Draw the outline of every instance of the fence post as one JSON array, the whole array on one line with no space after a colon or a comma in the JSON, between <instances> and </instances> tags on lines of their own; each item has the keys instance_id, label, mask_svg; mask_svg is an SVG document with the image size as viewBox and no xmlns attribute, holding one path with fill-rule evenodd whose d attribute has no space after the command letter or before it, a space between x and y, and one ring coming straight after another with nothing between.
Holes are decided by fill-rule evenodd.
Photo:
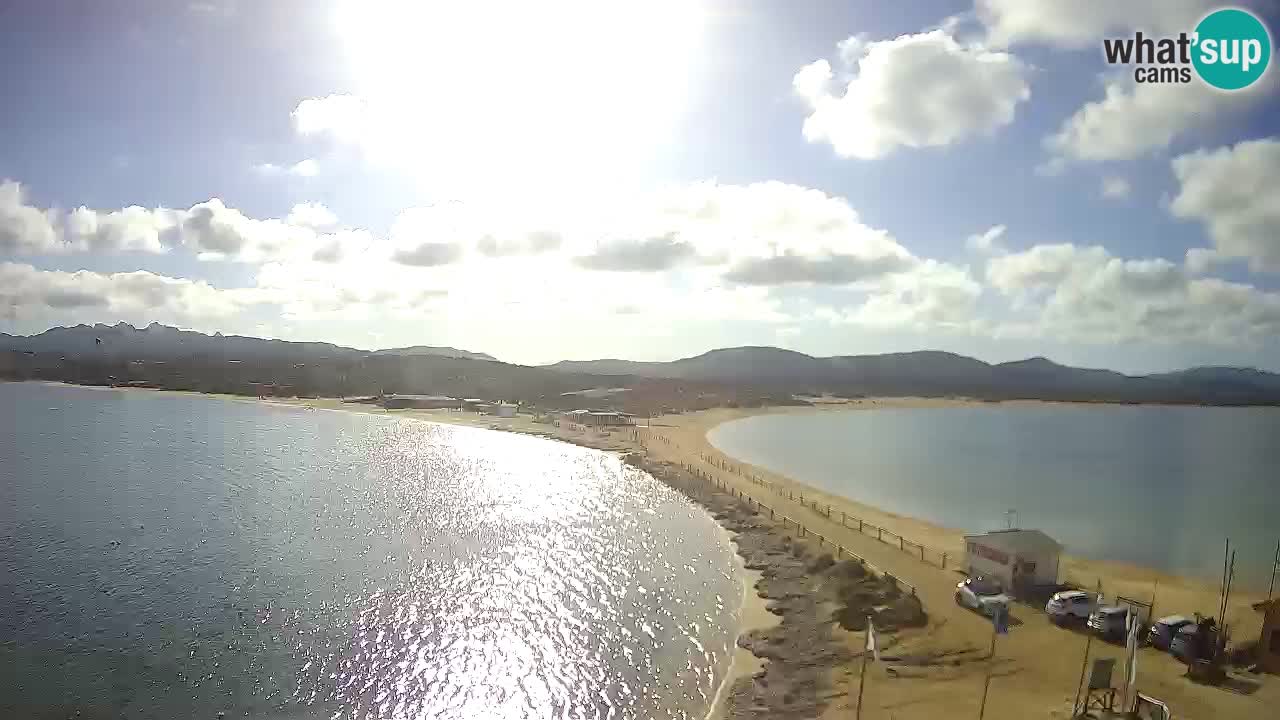
<instances>
[{"instance_id":1,"label":"fence post","mask_svg":"<svg viewBox=\"0 0 1280 720\"><path fill-rule=\"evenodd\" d=\"M883 528L878 528L878 539L879 541L883 541Z\"/></svg>"},{"instance_id":2,"label":"fence post","mask_svg":"<svg viewBox=\"0 0 1280 720\"><path fill-rule=\"evenodd\" d=\"M924 562L925 558L924 546L922 544L920 547L920 557L922 562Z\"/></svg>"},{"instance_id":3,"label":"fence post","mask_svg":"<svg viewBox=\"0 0 1280 720\"><path fill-rule=\"evenodd\" d=\"M900 545L900 550L905 552L905 542L903 536L899 535Z\"/></svg>"},{"instance_id":4,"label":"fence post","mask_svg":"<svg viewBox=\"0 0 1280 720\"><path fill-rule=\"evenodd\" d=\"M942 568L942 569L946 570L947 557L947 553L943 552L941 556Z\"/></svg>"},{"instance_id":5,"label":"fence post","mask_svg":"<svg viewBox=\"0 0 1280 720\"><path fill-rule=\"evenodd\" d=\"M863 520L859 518L858 523L859 523L859 527L858 527L860 535L863 531Z\"/></svg>"},{"instance_id":6,"label":"fence post","mask_svg":"<svg viewBox=\"0 0 1280 720\"><path fill-rule=\"evenodd\" d=\"M826 507L826 514L829 519L831 515L831 506L828 504Z\"/></svg>"}]
</instances>

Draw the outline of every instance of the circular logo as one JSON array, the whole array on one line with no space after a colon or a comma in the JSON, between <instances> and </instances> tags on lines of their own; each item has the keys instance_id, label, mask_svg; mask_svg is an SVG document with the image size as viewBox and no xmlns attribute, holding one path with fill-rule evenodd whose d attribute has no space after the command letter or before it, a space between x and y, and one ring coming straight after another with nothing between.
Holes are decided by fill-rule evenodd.
<instances>
[{"instance_id":1,"label":"circular logo","mask_svg":"<svg viewBox=\"0 0 1280 720\"><path fill-rule=\"evenodd\" d=\"M1251 85L1261 77L1266 70L1271 56L1271 38L1264 24L1249 12L1232 7L1209 13L1196 27L1196 39L1192 60L1198 74L1209 85L1222 90L1239 90Z\"/></svg>"}]
</instances>

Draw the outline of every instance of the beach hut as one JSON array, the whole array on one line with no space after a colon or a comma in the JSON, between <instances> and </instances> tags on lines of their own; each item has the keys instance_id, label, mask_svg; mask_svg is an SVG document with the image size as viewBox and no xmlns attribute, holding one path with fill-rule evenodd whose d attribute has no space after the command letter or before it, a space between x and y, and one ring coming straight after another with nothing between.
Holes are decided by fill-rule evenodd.
<instances>
[{"instance_id":1,"label":"beach hut","mask_svg":"<svg viewBox=\"0 0 1280 720\"><path fill-rule=\"evenodd\" d=\"M1258 663L1261 669L1269 673L1280 674L1280 598L1270 600L1253 605L1254 609L1263 614L1263 625L1257 651Z\"/></svg>"},{"instance_id":2,"label":"beach hut","mask_svg":"<svg viewBox=\"0 0 1280 720\"><path fill-rule=\"evenodd\" d=\"M1062 546L1042 531L1031 529L1010 529L965 536L966 549L965 566L970 576L980 575L998 579L1006 589L1017 590L1031 586L1052 585L1057 583Z\"/></svg>"}]
</instances>

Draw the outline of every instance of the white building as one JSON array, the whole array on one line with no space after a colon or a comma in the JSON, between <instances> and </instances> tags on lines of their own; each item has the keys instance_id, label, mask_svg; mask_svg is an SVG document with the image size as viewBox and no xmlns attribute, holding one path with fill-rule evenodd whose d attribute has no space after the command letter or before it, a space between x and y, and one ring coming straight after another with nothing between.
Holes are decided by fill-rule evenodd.
<instances>
[{"instance_id":1,"label":"white building","mask_svg":"<svg viewBox=\"0 0 1280 720\"><path fill-rule=\"evenodd\" d=\"M1016 589L1023 585L1049 585L1057 583L1062 546L1046 534L1038 530L1011 529L965 536L966 547L965 568L970 576L980 575L998 579L1006 589Z\"/></svg>"},{"instance_id":2,"label":"white building","mask_svg":"<svg viewBox=\"0 0 1280 720\"><path fill-rule=\"evenodd\" d=\"M500 403L492 406L491 409L492 414L498 417L508 418L516 416L518 406L513 404Z\"/></svg>"}]
</instances>

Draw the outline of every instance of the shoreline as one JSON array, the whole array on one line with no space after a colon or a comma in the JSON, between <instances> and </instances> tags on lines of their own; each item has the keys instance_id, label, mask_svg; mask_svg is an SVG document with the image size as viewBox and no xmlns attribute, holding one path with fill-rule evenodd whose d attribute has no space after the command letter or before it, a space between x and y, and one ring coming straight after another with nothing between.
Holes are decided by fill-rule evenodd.
<instances>
[{"instance_id":1,"label":"shoreline","mask_svg":"<svg viewBox=\"0 0 1280 720\"><path fill-rule=\"evenodd\" d=\"M938 552L947 552L958 564L963 555L966 530L947 526L910 515L893 512L807 484L790 476L748 463L721 450L710 441L708 434L717 427L737 420L764 415L844 411L869 411L888 408L928 409L987 406L994 403L961 399L904 398L870 398L842 403L829 403L816 407L790 407L743 410L716 409L690 415L680 426L682 441L691 442L693 452L720 458L780 487L802 492L805 496L903 536L908 541ZM1213 580L1174 573L1151 567L1122 561L1075 555L1064 551L1061 557L1060 581L1092 589L1100 582L1108 599L1120 595L1145 601L1156 599L1156 617L1176 612L1189 615L1196 610L1208 615L1217 613L1219 588ZM1265 587L1252 586L1236 577L1227 618L1238 627L1255 634L1260 627L1260 618L1251 608L1252 604L1265 599ZM1031 406L1052 404L1088 407L1088 404L1047 401L1007 401L1004 405Z\"/></svg>"},{"instance_id":2,"label":"shoreline","mask_svg":"<svg viewBox=\"0 0 1280 720\"><path fill-rule=\"evenodd\" d=\"M853 529L804 505L772 493L732 470L706 460L730 459L707 441L706 431L721 423L749 415L892 407L933 407L968 403L960 400L900 399L823 403L818 406L712 410L654 418L654 426L584 431L535 422L528 416L501 418L449 411L383 409L333 400L229 397L236 400L299 409L362 412L528 434L622 454L623 459L699 504L732 536L745 569L757 571L755 613L762 603L774 624L750 628L744 603L734 654L709 708L707 718L838 718L853 714L863 637L858 619L887 607L883 579L865 572L891 573L914 588L911 599L927 624L897 627L875 620L883 660L866 671L866 704L873 718L894 716L899 720L933 720L940 715L976 713L991 635L990 622L951 601L958 576L949 565L945 571ZM1085 649L1090 659L1123 657L1123 648L1102 641L1085 642L1083 632L1050 624L1039 607L1013 604L1010 635L1001 642L986 715L993 720L1020 720L1026 717L1067 718ZM1187 681L1184 666L1167 654L1143 649L1138 681L1143 692L1167 702L1179 719L1259 718L1280 702L1280 684L1235 674L1226 689ZM801 490L810 498L831 499L832 509L852 508L914 541L917 532L935 532L943 545L958 532L889 513L838 496L824 495L792 479L759 468L761 478ZM1070 561L1063 555L1064 572L1099 572L1137 588L1133 595L1110 585L1103 592L1148 600L1153 572L1103 561ZM1217 588L1211 588L1212 606L1179 605L1181 592L1203 597L1206 587L1169 576L1159 583L1160 604L1155 614L1216 609ZM1260 617L1244 606L1248 596L1233 594L1229 622L1241 621L1232 637L1238 642L1255 638ZM861 555L867 566L848 560L830 565L832 547L838 543L841 550ZM826 550L813 542L815 534L827 543Z\"/></svg>"}]
</instances>

